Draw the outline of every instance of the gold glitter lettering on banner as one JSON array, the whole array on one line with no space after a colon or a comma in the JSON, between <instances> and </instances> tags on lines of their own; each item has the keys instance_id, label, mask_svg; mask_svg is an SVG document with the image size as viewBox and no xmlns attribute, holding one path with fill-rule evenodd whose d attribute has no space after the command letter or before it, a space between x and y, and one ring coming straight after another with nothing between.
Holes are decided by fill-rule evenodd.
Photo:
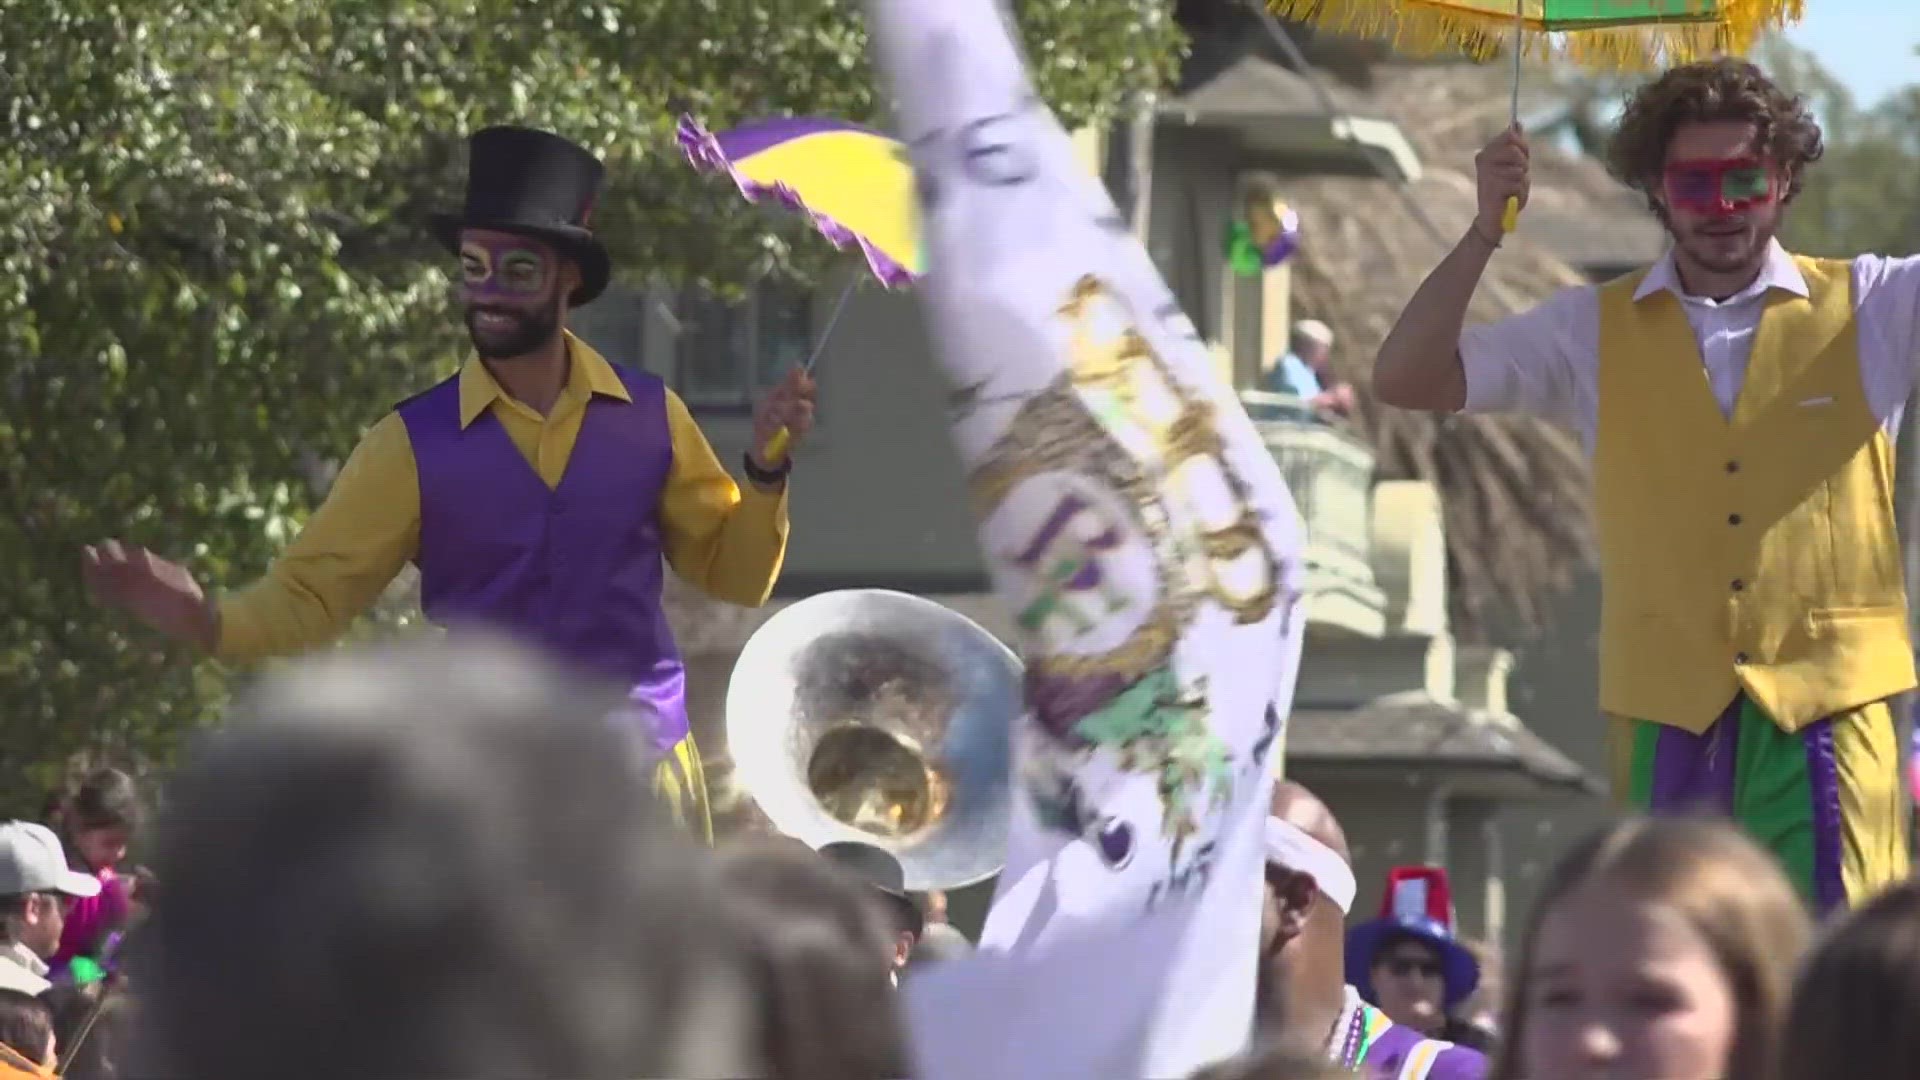
<instances>
[{"instance_id":1,"label":"gold glitter lettering on banner","mask_svg":"<svg viewBox=\"0 0 1920 1080\"><path fill-rule=\"evenodd\" d=\"M1174 541L1181 552L1198 552L1201 586L1208 596L1232 612L1240 625L1260 622L1270 614L1277 599L1280 567L1265 539L1250 487L1226 457L1226 444L1215 423L1215 404L1186 387L1140 332L1130 310L1097 278L1090 275L1079 279L1059 313L1072 323L1071 380L1078 390L1111 403L1110 409L1096 405L1093 412L1111 427L1122 418L1144 433L1155 460L1147 465L1161 482L1160 487L1184 507L1193 523L1194 544L1184 535ZM1234 520L1212 529L1205 524L1200 500L1181 476L1195 461L1215 472L1235 506ZM1252 554L1254 587L1239 593L1225 579L1225 569ZM1119 314L1125 328L1103 340L1096 336L1103 328L1095 324L1096 314ZM1157 414L1148 394L1167 399L1172 415Z\"/></svg>"}]
</instances>

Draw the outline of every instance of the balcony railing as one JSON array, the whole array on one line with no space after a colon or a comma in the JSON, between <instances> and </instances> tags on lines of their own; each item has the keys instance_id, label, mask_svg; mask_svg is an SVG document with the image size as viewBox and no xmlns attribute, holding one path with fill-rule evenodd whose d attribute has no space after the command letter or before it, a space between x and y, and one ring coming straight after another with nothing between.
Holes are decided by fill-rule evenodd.
<instances>
[{"instance_id":1,"label":"balcony railing","mask_svg":"<svg viewBox=\"0 0 1920 1080\"><path fill-rule=\"evenodd\" d=\"M1370 446L1349 431L1319 416L1298 396L1260 391L1242 391L1238 396L1279 466L1307 528L1308 614L1310 623L1368 637L1384 633L1386 602L1371 569L1372 493L1375 461Z\"/></svg>"}]
</instances>

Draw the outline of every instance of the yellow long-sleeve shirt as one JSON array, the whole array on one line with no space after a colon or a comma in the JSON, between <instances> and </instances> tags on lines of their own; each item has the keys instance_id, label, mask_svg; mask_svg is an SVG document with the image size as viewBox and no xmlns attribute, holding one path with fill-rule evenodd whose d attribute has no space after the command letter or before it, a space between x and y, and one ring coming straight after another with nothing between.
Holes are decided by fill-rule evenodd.
<instances>
[{"instance_id":1,"label":"yellow long-sleeve shirt","mask_svg":"<svg viewBox=\"0 0 1920 1080\"><path fill-rule=\"evenodd\" d=\"M219 658L233 663L297 653L335 640L417 554L421 514L417 469L407 429L398 413L389 413L370 429L344 465L329 494L298 537L260 580L220 601ZM674 461L658 505L666 558L679 575L717 599L754 607L765 602L782 566L788 529L786 491L770 495L750 486L743 492L723 468L681 399L668 389L665 401ZM567 335L572 362L567 385L546 417L508 395L478 359L468 361L459 376L462 427L491 409L524 457L550 488L559 485L579 433L588 402L595 393L632 401L609 362L574 336Z\"/></svg>"}]
</instances>

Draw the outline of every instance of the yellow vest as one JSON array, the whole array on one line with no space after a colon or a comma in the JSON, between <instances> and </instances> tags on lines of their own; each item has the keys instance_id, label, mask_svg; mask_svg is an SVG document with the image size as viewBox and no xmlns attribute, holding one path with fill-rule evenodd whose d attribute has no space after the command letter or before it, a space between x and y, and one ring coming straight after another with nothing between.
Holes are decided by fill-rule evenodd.
<instances>
[{"instance_id":1,"label":"yellow vest","mask_svg":"<svg viewBox=\"0 0 1920 1080\"><path fill-rule=\"evenodd\" d=\"M1741 689L1785 730L1913 688L1915 678L1892 497L1894 450L1864 398L1847 263L1795 257L1811 295L1769 291L1747 374L1730 422L1719 409L1679 299L1667 289L1633 300L1644 271L1602 286L1594 481L1603 588L1600 670L1602 707L1609 713L1703 732Z\"/></svg>"}]
</instances>

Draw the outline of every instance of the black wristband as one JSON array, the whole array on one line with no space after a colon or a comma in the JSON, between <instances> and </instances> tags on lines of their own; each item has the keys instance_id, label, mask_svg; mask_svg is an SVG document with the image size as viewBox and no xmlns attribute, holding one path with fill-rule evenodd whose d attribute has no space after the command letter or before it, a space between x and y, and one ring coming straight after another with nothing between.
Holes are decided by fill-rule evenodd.
<instances>
[{"instance_id":1,"label":"black wristband","mask_svg":"<svg viewBox=\"0 0 1920 1080\"><path fill-rule=\"evenodd\" d=\"M776 469L769 470L759 467L752 458L751 453L743 454L743 469L747 478L755 484L764 485L773 485L783 482L791 471L793 459L789 456L783 456L781 463Z\"/></svg>"}]
</instances>

